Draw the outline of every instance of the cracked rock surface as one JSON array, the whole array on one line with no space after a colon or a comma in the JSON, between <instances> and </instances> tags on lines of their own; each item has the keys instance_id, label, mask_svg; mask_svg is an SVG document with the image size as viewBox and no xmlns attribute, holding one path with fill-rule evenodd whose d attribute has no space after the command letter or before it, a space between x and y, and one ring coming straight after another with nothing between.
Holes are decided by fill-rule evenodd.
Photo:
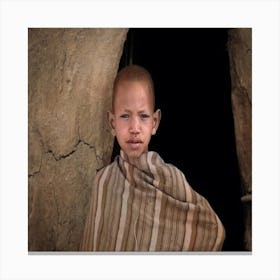
<instances>
[{"instance_id":1,"label":"cracked rock surface","mask_svg":"<svg viewBox=\"0 0 280 280\"><path fill-rule=\"evenodd\" d=\"M88 207L88 201L93 179L97 170L110 162L113 140L108 127L106 113L110 108L113 81L117 72L124 42L126 37L127 29L109 28L55 29L44 29L29 29L28 36L28 247L29 251L77 251L82 233Z\"/></svg>"}]
</instances>

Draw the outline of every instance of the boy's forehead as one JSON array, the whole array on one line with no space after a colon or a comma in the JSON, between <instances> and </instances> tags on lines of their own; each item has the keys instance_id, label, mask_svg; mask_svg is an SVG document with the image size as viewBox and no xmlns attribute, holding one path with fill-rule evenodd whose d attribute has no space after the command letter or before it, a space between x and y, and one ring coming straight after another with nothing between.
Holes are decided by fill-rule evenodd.
<instances>
[{"instance_id":1,"label":"boy's forehead","mask_svg":"<svg viewBox=\"0 0 280 280\"><path fill-rule=\"evenodd\" d=\"M137 93L139 93L138 97L140 97L147 96L153 104L153 95L150 88L148 83L145 81L122 81L116 86L114 94L115 100L123 97L127 97L128 98L133 95L137 97Z\"/></svg>"},{"instance_id":2,"label":"boy's forehead","mask_svg":"<svg viewBox=\"0 0 280 280\"><path fill-rule=\"evenodd\" d=\"M115 89L122 88L127 88L136 87L136 86L148 88L148 85L147 81L143 80L120 80L118 84L117 83L117 88Z\"/></svg>"}]
</instances>

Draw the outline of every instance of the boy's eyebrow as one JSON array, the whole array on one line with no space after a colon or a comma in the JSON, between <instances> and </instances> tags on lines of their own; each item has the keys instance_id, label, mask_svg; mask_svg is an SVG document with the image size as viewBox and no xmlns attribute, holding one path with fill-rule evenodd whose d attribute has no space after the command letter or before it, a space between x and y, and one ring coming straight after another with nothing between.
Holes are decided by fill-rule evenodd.
<instances>
[{"instance_id":1,"label":"boy's eyebrow","mask_svg":"<svg viewBox=\"0 0 280 280\"><path fill-rule=\"evenodd\" d=\"M144 113L148 114L147 110L143 109L141 110L140 110L136 113ZM124 111L129 113L133 112L130 110L125 108Z\"/></svg>"},{"instance_id":2,"label":"boy's eyebrow","mask_svg":"<svg viewBox=\"0 0 280 280\"><path fill-rule=\"evenodd\" d=\"M131 110L124 108L123 112L124 110L124 112L131 113Z\"/></svg>"}]
</instances>

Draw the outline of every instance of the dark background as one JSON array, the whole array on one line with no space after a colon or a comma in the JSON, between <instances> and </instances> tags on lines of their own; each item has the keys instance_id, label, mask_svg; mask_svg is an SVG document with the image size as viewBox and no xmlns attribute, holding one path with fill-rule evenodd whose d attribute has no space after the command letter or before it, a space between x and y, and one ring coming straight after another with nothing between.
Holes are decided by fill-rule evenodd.
<instances>
[{"instance_id":1,"label":"dark background","mask_svg":"<svg viewBox=\"0 0 280 280\"><path fill-rule=\"evenodd\" d=\"M224 28L133 28L129 30L119 68L131 63L143 66L150 72L154 80L156 100L156 108L160 108L162 112L162 119L157 133L150 142L149 149L158 152L165 162L173 164L182 170L191 186L208 200L220 218L226 230L226 237L222 251L244 251L243 243L244 225L241 200L242 193L236 153L233 118L231 104L231 85L229 63L227 48L228 29ZM112 159L119 151L119 146L115 143Z\"/></svg>"}]
</instances>

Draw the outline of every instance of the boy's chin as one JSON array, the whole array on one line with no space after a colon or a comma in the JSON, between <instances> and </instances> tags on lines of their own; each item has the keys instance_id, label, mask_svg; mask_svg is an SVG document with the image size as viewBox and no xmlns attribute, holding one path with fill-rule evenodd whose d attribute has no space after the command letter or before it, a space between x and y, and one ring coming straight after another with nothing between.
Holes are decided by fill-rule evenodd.
<instances>
[{"instance_id":1,"label":"boy's chin","mask_svg":"<svg viewBox=\"0 0 280 280\"><path fill-rule=\"evenodd\" d=\"M128 157L128 158L133 160L134 159L138 159L142 154L146 152L146 150L128 150L130 151L125 151L125 152Z\"/></svg>"}]
</instances>

